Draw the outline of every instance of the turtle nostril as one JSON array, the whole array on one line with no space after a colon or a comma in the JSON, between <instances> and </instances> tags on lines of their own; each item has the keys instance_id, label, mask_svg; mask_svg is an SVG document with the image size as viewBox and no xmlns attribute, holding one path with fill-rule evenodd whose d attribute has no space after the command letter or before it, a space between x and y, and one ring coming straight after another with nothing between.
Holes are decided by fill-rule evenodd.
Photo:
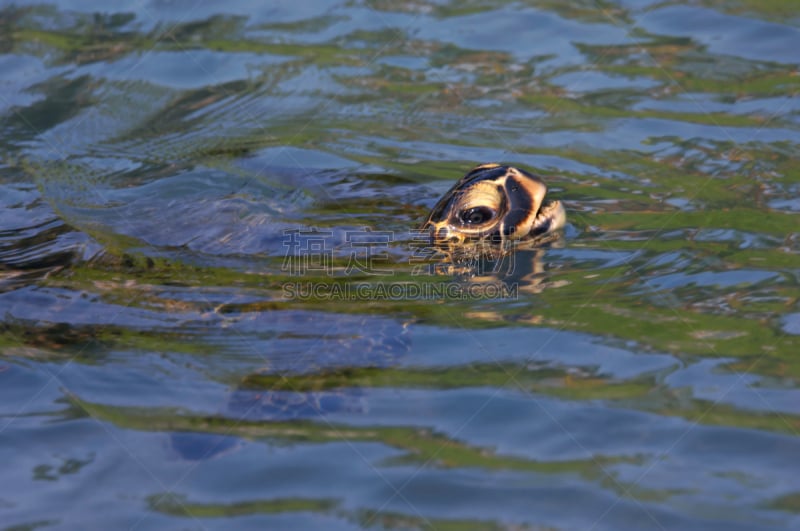
<instances>
[{"instance_id":1,"label":"turtle nostril","mask_svg":"<svg viewBox=\"0 0 800 531\"><path fill-rule=\"evenodd\" d=\"M435 235L435 239L442 241L447 240L449 236L449 232L447 228L446 227L442 227L437 230Z\"/></svg>"}]
</instances>

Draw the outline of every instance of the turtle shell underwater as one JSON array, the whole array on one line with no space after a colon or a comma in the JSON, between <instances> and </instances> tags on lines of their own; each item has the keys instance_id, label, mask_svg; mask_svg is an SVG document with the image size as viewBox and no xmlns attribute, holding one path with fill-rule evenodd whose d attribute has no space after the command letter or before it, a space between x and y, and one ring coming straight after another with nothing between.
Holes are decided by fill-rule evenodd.
<instances>
[{"instance_id":1,"label":"turtle shell underwater","mask_svg":"<svg viewBox=\"0 0 800 531\"><path fill-rule=\"evenodd\" d=\"M518 168L493 163L476 166L457 182L436 204L420 229L430 231L432 243L453 248L480 242L504 246L511 243L525 241L535 243L547 241L565 226L566 220L565 209L560 201L546 198L547 187L541 178Z\"/></svg>"},{"instance_id":2,"label":"turtle shell underwater","mask_svg":"<svg viewBox=\"0 0 800 531\"><path fill-rule=\"evenodd\" d=\"M345 319L337 318L335 336L322 338L297 359L292 359L290 367L271 366L269 370L248 375L232 395L226 415L241 421L282 422L303 420L343 411L356 412L365 410L363 389L352 387L351 379L368 375L373 368L392 366L410 347L407 325L385 317L363 315ZM561 202L546 198L547 188L541 178L517 168L496 164L482 164L469 171L435 205L421 228L430 232L431 242L446 249L473 253L473 244L486 244L485 249L507 249L506 244L529 242L534 245L551 241L565 225L566 215ZM211 433L197 433L186 431L171 434L171 447L183 458L189 460L211 459L238 447L237 438ZM309 326L321 316L299 312L292 318L299 320L295 325Z\"/></svg>"}]
</instances>

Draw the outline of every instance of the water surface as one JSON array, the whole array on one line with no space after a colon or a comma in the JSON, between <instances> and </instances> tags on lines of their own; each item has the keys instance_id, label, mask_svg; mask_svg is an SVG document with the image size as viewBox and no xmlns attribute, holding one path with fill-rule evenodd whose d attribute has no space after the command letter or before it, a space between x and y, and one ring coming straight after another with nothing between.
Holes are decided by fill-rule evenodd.
<instances>
[{"instance_id":1,"label":"water surface","mask_svg":"<svg viewBox=\"0 0 800 531\"><path fill-rule=\"evenodd\" d=\"M0 402L0 523L7 529L626 529L794 529L800 527L799 438L800 228L800 76L800 11L787 2L486 2L239 2L205 2L0 3ZM495 273L427 268L413 231L442 193L473 164L501 160L545 176L552 194L566 203L570 223L560 244L517 253ZM455 288L446 298L423 296L439 286Z\"/></svg>"}]
</instances>

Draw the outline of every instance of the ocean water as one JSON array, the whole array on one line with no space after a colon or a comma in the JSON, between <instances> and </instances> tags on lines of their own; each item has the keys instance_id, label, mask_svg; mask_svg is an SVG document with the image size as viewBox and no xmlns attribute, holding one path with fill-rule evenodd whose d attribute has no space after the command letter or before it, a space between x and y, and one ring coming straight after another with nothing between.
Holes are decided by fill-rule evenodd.
<instances>
[{"instance_id":1,"label":"ocean water","mask_svg":"<svg viewBox=\"0 0 800 531\"><path fill-rule=\"evenodd\" d=\"M800 528L800 351L800 8L790 2L716 1L503 2L149 1L0 2L0 459L0 529L302 529L769 530ZM508 256L499 264L431 268L414 230L443 193L476 163L507 162L543 176L551 194L566 204L569 223L560 242Z\"/></svg>"}]
</instances>

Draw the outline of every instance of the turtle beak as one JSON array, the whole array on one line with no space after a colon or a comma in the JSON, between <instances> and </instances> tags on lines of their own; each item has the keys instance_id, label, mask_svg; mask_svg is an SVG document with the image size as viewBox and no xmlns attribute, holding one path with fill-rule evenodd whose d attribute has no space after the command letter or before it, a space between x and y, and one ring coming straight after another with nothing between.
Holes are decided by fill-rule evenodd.
<instances>
[{"instance_id":1,"label":"turtle beak","mask_svg":"<svg viewBox=\"0 0 800 531\"><path fill-rule=\"evenodd\" d=\"M453 229L446 220L438 223L428 222L422 228L422 230L428 230L430 234L431 243L435 245L448 244L458 244L464 242L464 235L454 230Z\"/></svg>"}]
</instances>

